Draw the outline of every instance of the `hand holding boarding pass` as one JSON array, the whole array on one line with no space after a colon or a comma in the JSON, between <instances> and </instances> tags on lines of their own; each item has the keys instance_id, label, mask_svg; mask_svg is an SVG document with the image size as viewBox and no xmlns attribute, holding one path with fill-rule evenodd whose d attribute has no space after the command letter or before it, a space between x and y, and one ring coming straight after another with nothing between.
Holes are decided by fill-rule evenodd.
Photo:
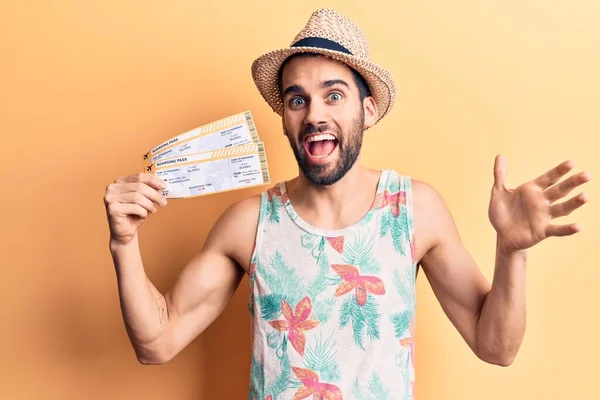
<instances>
[{"instance_id":1,"label":"hand holding boarding pass","mask_svg":"<svg viewBox=\"0 0 600 400\"><path fill-rule=\"evenodd\" d=\"M141 225L150 214L157 212L159 206L165 206L168 198L184 198L245 188L269 183L270 179L264 146L259 140L251 113L247 111L199 127L172 138L144 154L144 172L120 177L107 186L104 201L109 222L112 244L125 245L132 241Z\"/></svg>"}]
</instances>

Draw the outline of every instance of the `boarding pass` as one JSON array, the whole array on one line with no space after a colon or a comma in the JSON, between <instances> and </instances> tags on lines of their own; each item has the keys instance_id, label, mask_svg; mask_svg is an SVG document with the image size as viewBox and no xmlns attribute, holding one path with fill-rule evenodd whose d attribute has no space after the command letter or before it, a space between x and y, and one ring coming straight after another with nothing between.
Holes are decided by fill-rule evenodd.
<instances>
[{"instance_id":1,"label":"boarding pass","mask_svg":"<svg viewBox=\"0 0 600 400\"><path fill-rule=\"evenodd\" d=\"M242 113L199 127L175 137L154 148L144 155L145 171L154 173L168 184L162 192L164 196L171 199L194 197L214 193L240 189L271 183L264 143L260 142L250 111Z\"/></svg>"},{"instance_id":2,"label":"boarding pass","mask_svg":"<svg viewBox=\"0 0 600 400\"><path fill-rule=\"evenodd\" d=\"M251 111L246 111L196 128L183 133L164 142L147 152L143 157L144 163L146 167L151 165L162 159L202 152L252 143L259 143L259 139L252 116Z\"/></svg>"}]
</instances>

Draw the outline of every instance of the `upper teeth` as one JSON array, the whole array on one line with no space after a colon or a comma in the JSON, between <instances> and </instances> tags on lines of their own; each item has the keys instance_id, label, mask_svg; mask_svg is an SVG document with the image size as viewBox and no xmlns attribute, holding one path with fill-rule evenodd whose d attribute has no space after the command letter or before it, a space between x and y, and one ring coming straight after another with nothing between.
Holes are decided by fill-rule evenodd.
<instances>
[{"instance_id":1,"label":"upper teeth","mask_svg":"<svg viewBox=\"0 0 600 400\"><path fill-rule=\"evenodd\" d=\"M316 135L308 137L307 140L309 142L327 140L334 140L336 139L335 136L334 136L330 134L318 134L320 135Z\"/></svg>"}]
</instances>

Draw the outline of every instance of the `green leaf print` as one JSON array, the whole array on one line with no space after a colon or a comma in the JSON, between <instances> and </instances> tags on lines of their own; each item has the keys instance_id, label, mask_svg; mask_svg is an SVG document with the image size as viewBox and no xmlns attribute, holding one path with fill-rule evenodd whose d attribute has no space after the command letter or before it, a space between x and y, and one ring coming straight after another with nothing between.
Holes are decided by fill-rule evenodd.
<instances>
[{"instance_id":1,"label":"green leaf print","mask_svg":"<svg viewBox=\"0 0 600 400\"><path fill-rule=\"evenodd\" d=\"M320 238L310 233L304 233L301 237L301 243L302 247L309 250L312 257L318 259L323 251L324 247L325 238L322 237Z\"/></svg>"},{"instance_id":2,"label":"green leaf print","mask_svg":"<svg viewBox=\"0 0 600 400\"><path fill-rule=\"evenodd\" d=\"M355 382L353 388L353 396L355 400L389 400L391 395L389 389L385 388L381 380L375 371L370 378L367 383L367 391L362 389L358 379Z\"/></svg>"},{"instance_id":3,"label":"green leaf print","mask_svg":"<svg viewBox=\"0 0 600 400\"><path fill-rule=\"evenodd\" d=\"M339 323L341 328L344 328L349 322L352 316L352 302L354 302L355 301L351 298L353 297L348 296L344 301L340 310L339 316L340 320Z\"/></svg>"},{"instance_id":4,"label":"green leaf print","mask_svg":"<svg viewBox=\"0 0 600 400\"><path fill-rule=\"evenodd\" d=\"M367 225L373 218L376 214L376 210L371 209L359 222L358 225L360 227Z\"/></svg>"},{"instance_id":5,"label":"green leaf print","mask_svg":"<svg viewBox=\"0 0 600 400\"><path fill-rule=\"evenodd\" d=\"M379 339L380 335L379 330L379 324L381 315L378 310L378 304L376 300L370 295L366 304L362 307L358 307L365 319L367 329L366 333L369 339Z\"/></svg>"},{"instance_id":6,"label":"green leaf print","mask_svg":"<svg viewBox=\"0 0 600 400\"><path fill-rule=\"evenodd\" d=\"M409 267L404 270L402 276L398 269L395 270L394 275L394 285L398 294L401 296L404 305L409 309L413 309L415 300L414 297L414 268Z\"/></svg>"},{"instance_id":7,"label":"green leaf print","mask_svg":"<svg viewBox=\"0 0 600 400\"><path fill-rule=\"evenodd\" d=\"M385 210L385 211L381 213L380 228L380 237L383 237L387 235L390 230L390 222L392 218L393 220L393 215L387 210Z\"/></svg>"},{"instance_id":8,"label":"green leaf print","mask_svg":"<svg viewBox=\"0 0 600 400\"><path fill-rule=\"evenodd\" d=\"M390 398L390 391L384 387L382 382L378 375L374 372L368 383L369 392L373 394L374 398L378 400L385 400Z\"/></svg>"},{"instance_id":9,"label":"green leaf print","mask_svg":"<svg viewBox=\"0 0 600 400\"><path fill-rule=\"evenodd\" d=\"M265 382L264 369L263 364L260 362L253 356L251 366L251 375L252 389L249 394L249 399L257 398L264 399L265 395L262 391L264 387Z\"/></svg>"},{"instance_id":10,"label":"green leaf print","mask_svg":"<svg viewBox=\"0 0 600 400\"><path fill-rule=\"evenodd\" d=\"M387 186L387 190L391 193L394 193L402 191L401 190L401 182L398 180L394 180L390 182L391 183Z\"/></svg>"},{"instance_id":11,"label":"green leaf print","mask_svg":"<svg viewBox=\"0 0 600 400\"><path fill-rule=\"evenodd\" d=\"M401 338L406 336L406 331L410 330L410 321L414 315L414 291L412 287L411 279L415 276L410 267L400 272L398 269L394 271L394 285L398 294L400 295L405 310L401 312L390 315L390 322L394 325L396 338Z\"/></svg>"},{"instance_id":12,"label":"green leaf print","mask_svg":"<svg viewBox=\"0 0 600 400\"><path fill-rule=\"evenodd\" d=\"M315 299L320 294L325 291L327 287L331 285L329 278L330 278L331 268L329 264L327 254L323 251L317 261L318 265L318 271L317 275L308 287L308 295L311 299Z\"/></svg>"},{"instance_id":13,"label":"green leaf print","mask_svg":"<svg viewBox=\"0 0 600 400\"><path fill-rule=\"evenodd\" d=\"M279 217L280 209L282 208L282 204L280 198L275 196L274 196L269 204L268 208L268 212L269 222L274 223L279 223L280 219Z\"/></svg>"},{"instance_id":14,"label":"green leaf print","mask_svg":"<svg viewBox=\"0 0 600 400\"><path fill-rule=\"evenodd\" d=\"M313 308L313 314L316 319L320 321L321 324L325 324L329 319L334 308L336 304L335 298L329 297L325 297L325 298L317 300Z\"/></svg>"},{"instance_id":15,"label":"green leaf print","mask_svg":"<svg viewBox=\"0 0 600 400\"><path fill-rule=\"evenodd\" d=\"M395 218L391 216L390 228L394 246L395 250L405 256L405 245L408 244L408 230L406 216L407 215L405 206L400 206L400 214Z\"/></svg>"},{"instance_id":16,"label":"green leaf print","mask_svg":"<svg viewBox=\"0 0 600 400\"><path fill-rule=\"evenodd\" d=\"M340 275L336 274L334 275L332 275L328 276L327 281L328 286L338 286L344 281L342 277Z\"/></svg>"},{"instance_id":17,"label":"green leaf print","mask_svg":"<svg viewBox=\"0 0 600 400\"><path fill-rule=\"evenodd\" d=\"M403 255L406 255L406 245L410 246L410 231L413 231L414 226L413 219L408 216L407 205L399 205L399 213L397 217L394 217L390 208L387 208L381 212L381 216L379 230L380 237L384 237L389 234L391 235L395 251Z\"/></svg>"},{"instance_id":18,"label":"green leaf print","mask_svg":"<svg viewBox=\"0 0 600 400\"><path fill-rule=\"evenodd\" d=\"M300 387L300 382L293 377L289 358L285 352L285 356L281 358L280 369L280 373L275 376L266 376L263 364L257 361L255 357L252 357L251 372L251 376L252 388L249 392L249 399L253 400L258 399L263 400L267 395L272 395L273 399L277 399L283 392L291 388L295 388Z\"/></svg>"},{"instance_id":19,"label":"green leaf print","mask_svg":"<svg viewBox=\"0 0 600 400\"><path fill-rule=\"evenodd\" d=\"M279 294L290 304L297 304L306 292L304 285L296 273L294 269L287 264L280 253L277 250L269 262L269 269L263 263L257 263L257 272L262 277L272 293Z\"/></svg>"},{"instance_id":20,"label":"green leaf print","mask_svg":"<svg viewBox=\"0 0 600 400\"><path fill-rule=\"evenodd\" d=\"M308 345L305 354L304 363L307 368L318 373L322 381L335 382L340 380L340 373L336 358L335 359L336 353L334 345L331 341L331 337L326 340L324 340L320 337L314 341L314 345Z\"/></svg>"},{"instance_id":21,"label":"green leaf print","mask_svg":"<svg viewBox=\"0 0 600 400\"><path fill-rule=\"evenodd\" d=\"M362 273L368 273L375 274L379 272L380 268L380 264L373 254L373 247L372 236L368 233L363 236L359 234L355 234L353 241L346 244L344 250L343 259L346 264L357 266Z\"/></svg>"},{"instance_id":22,"label":"green leaf print","mask_svg":"<svg viewBox=\"0 0 600 400\"><path fill-rule=\"evenodd\" d=\"M271 394L275 400L286 390L290 388L297 387L292 379L291 367L289 359L286 352L286 356L281 359L281 372L272 383L268 386L267 395Z\"/></svg>"},{"instance_id":23,"label":"green leaf print","mask_svg":"<svg viewBox=\"0 0 600 400\"><path fill-rule=\"evenodd\" d=\"M355 296L347 296L342 305L340 312L340 319L339 323L341 328L345 328L351 322L354 335L354 339L357 346L364 350L365 333L369 340L380 339L379 325L381 316L378 309L378 304L374 296L368 295L367 301L364 306L360 306L357 302Z\"/></svg>"},{"instance_id":24,"label":"green leaf print","mask_svg":"<svg viewBox=\"0 0 600 400\"><path fill-rule=\"evenodd\" d=\"M318 259L318 271L317 275L308 287L308 296L312 299L316 299L313 308L313 312L316 319L323 323L327 322L336 303L336 299L328 296L319 299L319 295L323 293L328 287L338 285L341 283L341 279L334 279L335 278L332 274L332 270L329 264L326 252L322 252L321 256ZM335 274L338 278L339 278L339 275Z\"/></svg>"},{"instance_id":25,"label":"green leaf print","mask_svg":"<svg viewBox=\"0 0 600 400\"><path fill-rule=\"evenodd\" d=\"M353 392L352 390L353 398L356 400L371 400L371 399L368 394L364 393L362 390L358 379L357 378L353 386Z\"/></svg>"},{"instance_id":26,"label":"green leaf print","mask_svg":"<svg viewBox=\"0 0 600 400\"><path fill-rule=\"evenodd\" d=\"M395 331L395 337L399 339L406 336L406 331L410 329L410 321L412 317L412 311L402 311L404 312L395 313L390 315L390 320L394 327Z\"/></svg>"},{"instance_id":27,"label":"green leaf print","mask_svg":"<svg viewBox=\"0 0 600 400\"><path fill-rule=\"evenodd\" d=\"M279 314L281 310L281 304L282 296L278 294L268 294L266 295L260 296L260 306L263 319L268 321L276 318Z\"/></svg>"}]
</instances>

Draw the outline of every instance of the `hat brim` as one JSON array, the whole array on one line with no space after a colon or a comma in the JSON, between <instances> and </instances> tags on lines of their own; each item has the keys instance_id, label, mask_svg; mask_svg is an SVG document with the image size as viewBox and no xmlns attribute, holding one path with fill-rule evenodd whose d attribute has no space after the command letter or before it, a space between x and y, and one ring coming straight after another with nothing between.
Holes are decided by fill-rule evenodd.
<instances>
[{"instance_id":1,"label":"hat brim","mask_svg":"<svg viewBox=\"0 0 600 400\"><path fill-rule=\"evenodd\" d=\"M272 51L261 56L254 61L251 68L252 76L259 91L264 99L277 114L283 115L283 104L278 86L278 74L281 66L288 57L296 53L309 52L324 55L348 65L362 75L369 86L372 96L377 106L378 114L376 123L389 113L395 101L396 85L389 71L375 63L346 53L315 47L292 47Z\"/></svg>"}]
</instances>

